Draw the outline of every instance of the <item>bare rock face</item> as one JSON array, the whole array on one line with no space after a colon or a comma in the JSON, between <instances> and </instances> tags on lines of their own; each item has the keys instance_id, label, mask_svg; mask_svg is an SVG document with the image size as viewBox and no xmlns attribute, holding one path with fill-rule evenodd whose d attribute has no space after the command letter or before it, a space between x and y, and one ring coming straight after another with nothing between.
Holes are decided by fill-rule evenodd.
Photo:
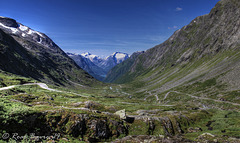
<instances>
[{"instance_id":1,"label":"bare rock face","mask_svg":"<svg viewBox=\"0 0 240 143\"><path fill-rule=\"evenodd\" d=\"M8 27L12 27L15 28L19 27L18 22L17 24L16 20L9 18L4 17L0 17L0 23L1 23L6 26Z\"/></svg>"},{"instance_id":2,"label":"bare rock face","mask_svg":"<svg viewBox=\"0 0 240 143\"><path fill-rule=\"evenodd\" d=\"M101 119L99 120L91 120L93 121L89 122L88 127L90 127L90 129L92 132L90 135L90 139L88 140L92 142L97 141L97 139L107 139L112 136L111 132L108 126L107 120Z\"/></svg>"},{"instance_id":3,"label":"bare rock face","mask_svg":"<svg viewBox=\"0 0 240 143\"><path fill-rule=\"evenodd\" d=\"M128 136L121 139L118 139L112 143L120 143L131 142L138 143L142 142L151 143L193 143L193 141L186 139L183 138L179 136L179 137L170 138L166 137L159 135L161 136L155 136L139 135L135 135L131 136Z\"/></svg>"},{"instance_id":4,"label":"bare rock face","mask_svg":"<svg viewBox=\"0 0 240 143\"><path fill-rule=\"evenodd\" d=\"M102 105L98 103L93 101L85 101L84 104L85 104L85 108L92 109L96 109L98 107Z\"/></svg>"},{"instance_id":5,"label":"bare rock face","mask_svg":"<svg viewBox=\"0 0 240 143\"><path fill-rule=\"evenodd\" d=\"M104 117L96 116L85 114L80 114L68 113L64 111L56 112L35 113L23 116L18 116L18 119L23 121L19 122L14 119L10 120L8 123L4 123L0 128L10 133L19 133L19 135L24 135L30 133L35 133L36 136L50 136L56 133L60 133L62 138L63 136L68 135L87 141L92 142L96 142L107 139L112 138L116 138L121 135L126 136L127 134L127 128L121 120L111 119L111 117ZM8 127L4 124L8 124L11 123L11 128L5 128Z\"/></svg>"},{"instance_id":6,"label":"bare rock face","mask_svg":"<svg viewBox=\"0 0 240 143\"><path fill-rule=\"evenodd\" d=\"M168 117L164 117L166 118L162 118L162 122L163 128L164 130L166 135L170 136L175 135L175 133L172 122Z\"/></svg>"},{"instance_id":7,"label":"bare rock face","mask_svg":"<svg viewBox=\"0 0 240 143\"><path fill-rule=\"evenodd\" d=\"M86 132L87 129L86 122L84 115L76 115L78 116L74 119L76 120L71 121L74 123L67 129L67 133L72 135L74 137L83 137L83 136Z\"/></svg>"},{"instance_id":8,"label":"bare rock face","mask_svg":"<svg viewBox=\"0 0 240 143\"><path fill-rule=\"evenodd\" d=\"M112 137L117 137L121 135L126 135L127 133L127 129L121 120L112 120L111 117L103 117L93 116L85 114L71 114L63 112L61 113L53 113L47 116L48 121L47 124L49 124L51 128L56 130L61 133L65 133L71 135L75 137L80 137L83 139L87 137L87 141L94 142L99 142L97 141L108 139Z\"/></svg>"},{"instance_id":9,"label":"bare rock face","mask_svg":"<svg viewBox=\"0 0 240 143\"><path fill-rule=\"evenodd\" d=\"M128 118L134 118L126 116L125 110L120 110L119 115L124 115L121 120L115 115L108 115L92 113L86 114L79 114L69 111L60 110L56 111L49 111L38 113L32 113L21 115L16 115L16 117L8 119L8 122L3 122L1 117L0 121L2 121L2 126L0 126L0 130L4 130L9 133L22 133L18 135L24 135L30 132L35 134L37 136L50 136L56 133L61 135L61 138L67 138L70 136L81 141L93 142L108 141L114 140L120 137L125 137L125 138L116 140L116 142L126 142L130 140L133 142L140 142L144 141L153 142L151 141L160 142L180 142L189 141L180 136L184 133L188 131L189 127L189 122L193 123L196 119L197 114L208 114L206 113L200 113L196 112L192 118L187 118L183 115L176 115L169 117L150 117L144 116L137 118L136 117L133 122L128 122ZM10 127L6 125L11 125L11 129ZM131 135L137 135L135 136L129 136Z\"/></svg>"}]
</instances>

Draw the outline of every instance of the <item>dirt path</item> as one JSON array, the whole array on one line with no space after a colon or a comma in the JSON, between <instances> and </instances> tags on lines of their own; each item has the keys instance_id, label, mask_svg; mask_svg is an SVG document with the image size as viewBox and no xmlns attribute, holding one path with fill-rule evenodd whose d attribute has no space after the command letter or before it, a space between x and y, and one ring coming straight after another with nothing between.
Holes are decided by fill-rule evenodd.
<instances>
[{"instance_id":1,"label":"dirt path","mask_svg":"<svg viewBox=\"0 0 240 143\"><path fill-rule=\"evenodd\" d=\"M22 84L25 85L38 85L40 88L45 89L49 91L60 92L64 92L62 91L50 88L44 83L28 83L26 84Z\"/></svg>"},{"instance_id":2,"label":"dirt path","mask_svg":"<svg viewBox=\"0 0 240 143\"><path fill-rule=\"evenodd\" d=\"M28 83L26 84L22 84L25 85L37 85L41 88L46 90L55 92L68 93L84 97L89 97L84 95L83 95L72 92L68 92L55 89L50 88L44 83ZM23 86L21 85L13 85L11 86L0 88L0 91L5 90L11 89L16 87L19 86Z\"/></svg>"},{"instance_id":3,"label":"dirt path","mask_svg":"<svg viewBox=\"0 0 240 143\"><path fill-rule=\"evenodd\" d=\"M170 92L171 94L171 91L170 91L167 93L166 93L163 99L164 101L166 99Z\"/></svg>"},{"instance_id":4,"label":"dirt path","mask_svg":"<svg viewBox=\"0 0 240 143\"><path fill-rule=\"evenodd\" d=\"M55 89L53 89L49 88L45 83L29 83L25 84L21 84L24 85L37 85L41 87L43 89L49 90L50 91L61 92L63 92ZM0 88L0 91L5 90L11 89L17 87L18 86L22 86L20 85L13 85L11 86Z\"/></svg>"},{"instance_id":5,"label":"dirt path","mask_svg":"<svg viewBox=\"0 0 240 143\"><path fill-rule=\"evenodd\" d=\"M11 86L0 88L0 91L5 90L11 89L16 87L18 85L13 85Z\"/></svg>"},{"instance_id":6,"label":"dirt path","mask_svg":"<svg viewBox=\"0 0 240 143\"><path fill-rule=\"evenodd\" d=\"M153 95L155 96L157 101L159 101L159 99L157 95Z\"/></svg>"},{"instance_id":7,"label":"dirt path","mask_svg":"<svg viewBox=\"0 0 240 143\"><path fill-rule=\"evenodd\" d=\"M227 101L225 101L214 99L203 97L194 96L190 94L183 93L176 91L169 91L169 92L165 94L165 96L163 100L165 100L169 94L169 93L174 92L174 93L187 95L193 98L205 100L211 100L217 102L226 103L238 106L240 106L240 104Z\"/></svg>"},{"instance_id":8,"label":"dirt path","mask_svg":"<svg viewBox=\"0 0 240 143\"><path fill-rule=\"evenodd\" d=\"M148 97L153 96L151 92L147 92L150 94L148 96L144 98L145 101ZM157 101L159 101L159 99L157 95L153 95L155 96Z\"/></svg>"},{"instance_id":9,"label":"dirt path","mask_svg":"<svg viewBox=\"0 0 240 143\"><path fill-rule=\"evenodd\" d=\"M147 98L151 96L152 95L149 95L143 99L146 100Z\"/></svg>"},{"instance_id":10,"label":"dirt path","mask_svg":"<svg viewBox=\"0 0 240 143\"><path fill-rule=\"evenodd\" d=\"M68 79L67 78L68 81L76 85L83 87L85 87L85 86L78 83L72 81Z\"/></svg>"}]
</instances>

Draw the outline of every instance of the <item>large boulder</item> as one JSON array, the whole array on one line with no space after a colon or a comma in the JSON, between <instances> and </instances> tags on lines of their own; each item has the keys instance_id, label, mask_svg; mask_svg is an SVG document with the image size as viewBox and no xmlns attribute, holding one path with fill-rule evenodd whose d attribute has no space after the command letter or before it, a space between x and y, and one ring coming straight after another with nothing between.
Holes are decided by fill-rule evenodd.
<instances>
[{"instance_id":1,"label":"large boulder","mask_svg":"<svg viewBox=\"0 0 240 143\"><path fill-rule=\"evenodd\" d=\"M126 120L127 118L125 109L121 110L120 110L114 113L120 117L120 119L122 119Z\"/></svg>"}]
</instances>

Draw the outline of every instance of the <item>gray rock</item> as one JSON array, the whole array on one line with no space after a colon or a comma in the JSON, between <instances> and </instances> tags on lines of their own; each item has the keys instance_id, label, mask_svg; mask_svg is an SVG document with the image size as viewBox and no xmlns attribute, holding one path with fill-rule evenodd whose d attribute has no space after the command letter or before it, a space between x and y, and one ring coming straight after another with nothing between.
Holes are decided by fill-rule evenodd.
<instances>
[{"instance_id":1,"label":"gray rock","mask_svg":"<svg viewBox=\"0 0 240 143\"><path fill-rule=\"evenodd\" d=\"M126 113L125 109L121 110L120 110L114 113L120 117L120 119L125 119L123 120L127 119Z\"/></svg>"}]
</instances>

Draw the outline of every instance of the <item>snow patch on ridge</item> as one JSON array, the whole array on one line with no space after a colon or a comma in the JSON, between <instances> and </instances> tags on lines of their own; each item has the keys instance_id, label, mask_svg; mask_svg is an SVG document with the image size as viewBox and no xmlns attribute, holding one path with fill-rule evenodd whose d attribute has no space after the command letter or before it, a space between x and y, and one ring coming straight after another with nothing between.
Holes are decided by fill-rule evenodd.
<instances>
[{"instance_id":1,"label":"snow patch on ridge","mask_svg":"<svg viewBox=\"0 0 240 143\"><path fill-rule=\"evenodd\" d=\"M99 56L91 54L92 53L87 52L85 53L83 53L80 55L88 59L93 62L95 60L100 60L101 58Z\"/></svg>"},{"instance_id":2,"label":"snow patch on ridge","mask_svg":"<svg viewBox=\"0 0 240 143\"><path fill-rule=\"evenodd\" d=\"M20 32L20 34L24 37L26 37L26 34L31 35L34 33L38 34L39 36L44 37L41 33L33 30L28 27L23 25L19 23L18 22L19 26L20 27L15 28L13 27L9 27L1 23L0 22L0 26L6 29L12 30L10 31L14 34L18 33L16 32ZM27 33L22 33L25 32ZM4 18L3 16L2 18Z\"/></svg>"},{"instance_id":3,"label":"snow patch on ridge","mask_svg":"<svg viewBox=\"0 0 240 143\"><path fill-rule=\"evenodd\" d=\"M128 58L129 58L129 55L125 53L118 52L114 52L111 56L107 57L108 58L106 59L111 58L115 59L117 65L118 64L122 62Z\"/></svg>"},{"instance_id":4,"label":"snow patch on ridge","mask_svg":"<svg viewBox=\"0 0 240 143\"><path fill-rule=\"evenodd\" d=\"M27 34L31 35L31 34L35 33L42 37L44 36L39 32L35 31L31 29L30 28Z\"/></svg>"},{"instance_id":5,"label":"snow patch on ridge","mask_svg":"<svg viewBox=\"0 0 240 143\"><path fill-rule=\"evenodd\" d=\"M16 28L9 27L4 25L5 24L0 23L0 27L1 26L12 31L13 34L14 32L14 34L20 31Z\"/></svg>"},{"instance_id":6,"label":"snow patch on ridge","mask_svg":"<svg viewBox=\"0 0 240 143\"><path fill-rule=\"evenodd\" d=\"M116 54L116 58L118 59L122 59L126 57L126 55L121 53L117 53L119 54Z\"/></svg>"},{"instance_id":7,"label":"snow patch on ridge","mask_svg":"<svg viewBox=\"0 0 240 143\"><path fill-rule=\"evenodd\" d=\"M21 31L25 31L29 29L28 27L21 24L20 24L19 28Z\"/></svg>"}]
</instances>

